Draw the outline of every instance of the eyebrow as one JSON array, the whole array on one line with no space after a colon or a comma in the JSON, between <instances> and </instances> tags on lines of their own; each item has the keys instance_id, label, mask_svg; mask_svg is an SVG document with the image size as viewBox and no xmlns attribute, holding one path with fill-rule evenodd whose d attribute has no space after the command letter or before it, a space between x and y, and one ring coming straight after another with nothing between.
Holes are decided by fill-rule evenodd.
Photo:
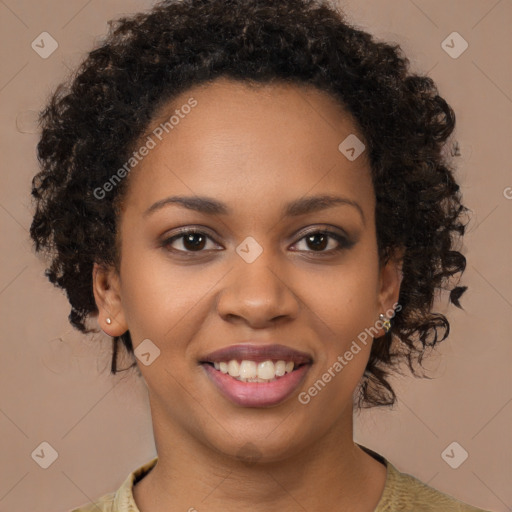
<instances>
[{"instance_id":1,"label":"eyebrow","mask_svg":"<svg viewBox=\"0 0 512 512\"><path fill-rule=\"evenodd\" d=\"M354 207L359 213L365 225L365 218L364 213L361 207L357 202L345 197L329 195L318 195L305 197L292 201L285 206L283 215L286 217L295 217L316 212L325 209L341 205L348 205ZM230 208L224 203L212 198L201 196L171 196L158 201L145 210L143 215L147 216L169 205L176 205L205 214L216 215L229 215L231 212Z\"/></svg>"}]
</instances>

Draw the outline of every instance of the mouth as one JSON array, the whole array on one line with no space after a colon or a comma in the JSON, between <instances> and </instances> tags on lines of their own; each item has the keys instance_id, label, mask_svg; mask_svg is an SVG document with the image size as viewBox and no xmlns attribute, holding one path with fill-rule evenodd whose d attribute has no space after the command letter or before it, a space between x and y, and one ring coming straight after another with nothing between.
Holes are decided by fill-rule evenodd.
<instances>
[{"instance_id":1,"label":"mouth","mask_svg":"<svg viewBox=\"0 0 512 512\"><path fill-rule=\"evenodd\" d=\"M310 355L282 345L259 345L245 344L231 346L214 352L202 358L199 362L203 367L210 380L221 394L235 404L245 407L267 407L276 405L287 399L302 382L313 361Z\"/></svg>"}]
</instances>

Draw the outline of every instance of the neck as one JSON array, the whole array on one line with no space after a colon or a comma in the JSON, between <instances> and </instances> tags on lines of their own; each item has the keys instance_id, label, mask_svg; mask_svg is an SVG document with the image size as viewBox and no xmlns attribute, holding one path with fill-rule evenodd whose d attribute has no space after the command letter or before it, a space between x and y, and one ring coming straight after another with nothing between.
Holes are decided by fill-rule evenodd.
<instances>
[{"instance_id":1,"label":"neck","mask_svg":"<svg viewBox=\"0 0 512 512\"><path fill-rule=\"evenodd\" d=\"M158 455L158 462L151 472L134 487L134 498L141 512L157 512L181 510L218 512L237 511L244 508L256 512L281 512L326 509L365 512L374 510L382 494L386 476L386 468L353 442L353 421L351 415L338 423L315 443L279 460L249 460L243 461L207 448L187 433L158 428L163 423L155 421L159 417L154 417L155 438Z\"/></svg>"}]
</instances>

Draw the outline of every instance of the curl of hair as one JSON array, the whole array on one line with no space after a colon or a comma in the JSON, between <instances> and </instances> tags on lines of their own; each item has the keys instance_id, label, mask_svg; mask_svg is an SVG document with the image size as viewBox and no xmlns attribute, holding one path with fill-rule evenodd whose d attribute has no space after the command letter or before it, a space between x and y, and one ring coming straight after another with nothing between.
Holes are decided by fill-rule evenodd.
<instances>
[{"instance_id":1,"label":"curl of hair","mask_svg":"<svg viewBox=\"0 0 512 512\"><path fill-rule=\"evenodd\" d=\"M357 407L391 406L397 398L387 379L405 360L415 376L414 362L421 362L424 352L449 336L449 323L444 315L432 311L436 291L450 290L450 301L460 308L459 299L466 287L450 286L451 277L464 271L466 258L455 249L456 235L462 236L466 227L461 218L466 213L445 147L455 127L455 115L430 77L413 74L399 45L385 43L348 23L340 10L319 0L173 0L160 2L152 10L110 22L109 33L97 48L91 51L68 82L58 86L39 115L42 134L37 148L41 170L33 179L32 192L36 208L30 232L37 251L45 251L52 259L46 274L51 282L65 290L71 306L70 323L83 332L89 332L84 321L98 312L92 290L92 264L118 265L116 234L119 204L126 187L126 179L100 200L93 194L125 163L159 108L191 87L222 76L253 84L279 82L315 87L332 95L351 113L364 137L376 196L377 241L381 263L386 262L397 249L404 248L399 313L393 318L391 331L375 340L361 384ZM119 341L130 354L134 353L129 331L113 340L112 373L116 374Z\"/></svg>"}]
</instances>

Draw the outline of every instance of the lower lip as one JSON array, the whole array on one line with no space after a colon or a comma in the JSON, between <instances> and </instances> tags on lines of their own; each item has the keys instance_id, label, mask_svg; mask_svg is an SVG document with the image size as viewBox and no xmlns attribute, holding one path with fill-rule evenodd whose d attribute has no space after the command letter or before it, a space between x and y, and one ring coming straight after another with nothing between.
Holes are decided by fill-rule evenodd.
<instances>
[{"instance_id":1,"label":"lower lip","mask_svg":"<svg viewBox=\"0 0 512 512\"><path fill-rule=\"evenodd\" d=\"M213 383L224 396L236 404L245 407L268 407L276 405L284 401L298 388L309 369L310 365L306 364L301 366L297 369L273 381L266 383L243 382L236 379L215 369L209 364L202 365L210 379Z\"/></svg>"}]
</instances>

